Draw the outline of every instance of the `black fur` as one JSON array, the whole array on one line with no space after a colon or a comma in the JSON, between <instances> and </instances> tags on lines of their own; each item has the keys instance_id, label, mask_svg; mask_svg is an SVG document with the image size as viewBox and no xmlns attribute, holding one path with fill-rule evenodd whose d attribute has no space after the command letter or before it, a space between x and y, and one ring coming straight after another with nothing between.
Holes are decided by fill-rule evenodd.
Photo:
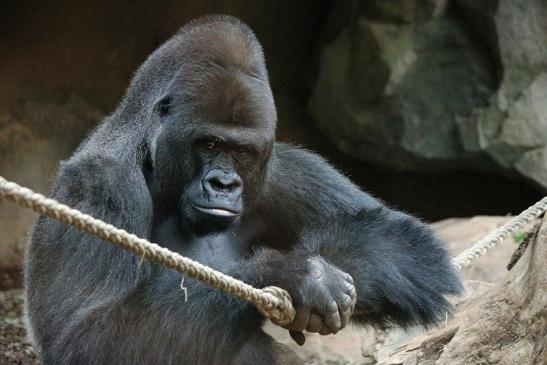
<instances>
[{"instance_id":1,"label":"black fur","mask_svg":"<svg viewBox=\"0 0 547 365\"><path fill-rule=\"evenodd\" d=\"M307 328L329 334L345 326L348 313L357 324L387 325L433 324L443 316L448 306L442 295L461 292L461 286L441 242L418 219L390 209L355 186L320 157L308 151L274 141L276 114L260 45L248 27L232 17L214 16L191 22L149 57L137 72L120 106L85 140L70 159L62 164L51 197L75 208L174 250L258 287L277 285L287 289L306 321L289 328L297 332ZM298 364L297 357L260 330L263 320L253 306L187 278L184 282L189 294L187 303L180 287L182 275L146 262L107 243L42 216L35 225L26 259L26 307L32 340L45 364ZM192 201L221 206L234 213L228 218L192 209ZM216 182L217 190L204 185L212 172L227 184ZM235 180L244 190L227 188Z\"/></svg>"}]
</instances>

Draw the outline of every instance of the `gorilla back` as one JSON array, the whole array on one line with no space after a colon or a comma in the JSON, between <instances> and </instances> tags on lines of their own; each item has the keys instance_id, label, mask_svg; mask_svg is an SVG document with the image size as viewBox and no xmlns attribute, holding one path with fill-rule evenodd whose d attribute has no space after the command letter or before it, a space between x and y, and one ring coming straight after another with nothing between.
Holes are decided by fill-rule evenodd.
<instances>
[{"instance_id":1,"label":"gorilla back","mask_svg":"<svg viewBox=\"0 0 547 365\"><path fill-rule=\"evenodd\" d=\"M431 325L445 315L448 305L443 295L459 293L462 288L441 242L417 218L389 209L350 182L320 157L307 151L275 141L276 112L261 47L251 30L235 18L224 16L211 16L189 23L150 56L135 75L122 102L60 167L51 196L63 203L216 268L259 288L275 284L290 292L298 316L288 328L296 342L304 341L303 331L334 334L349 323L380 325ZM95 363L100 364L296 364L299 358L261 331L262 319L254 307L187 278L188 303L180 289L181 275L146 262L107 243L42 216L36 221L26 258L26 310L33 343L45 364Z\"/></svg>"}]
</instances>

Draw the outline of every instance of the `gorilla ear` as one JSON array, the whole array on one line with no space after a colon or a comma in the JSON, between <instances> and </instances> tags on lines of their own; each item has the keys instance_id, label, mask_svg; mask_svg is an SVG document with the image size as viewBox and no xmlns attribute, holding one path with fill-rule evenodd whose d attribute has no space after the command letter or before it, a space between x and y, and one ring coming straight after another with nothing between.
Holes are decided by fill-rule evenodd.
<instances>
[{"instance_id":1,"label":"gorilla ear","mask_svg":"<svg viewBox=\"0 0 547 365\"><path fill-rule=\"evenodd\" d=\"M161 118L169 114L171 107L171 97L167 95L167 96L162 97L159 101L156 102L156 106L155 108L158 112Z\"/></svg>"}]
</instances>

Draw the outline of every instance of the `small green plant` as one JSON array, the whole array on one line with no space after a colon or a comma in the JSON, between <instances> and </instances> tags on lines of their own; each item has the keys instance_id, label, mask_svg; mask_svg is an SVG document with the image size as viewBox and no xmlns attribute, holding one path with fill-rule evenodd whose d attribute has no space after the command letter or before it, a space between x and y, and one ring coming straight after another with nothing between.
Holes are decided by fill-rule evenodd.
<instances>
[{"instance_id":1,"label":"small green plant","mask_svg":"<svg viewBox=\"0 0 547 365\"><path fill-rule=\"evenodd\" d=\"M513 235L513 240L516 244L520 244L524 241L525 237L525 233L518 231L520 232L515 232Z\"/></svg>"}]
</instances>

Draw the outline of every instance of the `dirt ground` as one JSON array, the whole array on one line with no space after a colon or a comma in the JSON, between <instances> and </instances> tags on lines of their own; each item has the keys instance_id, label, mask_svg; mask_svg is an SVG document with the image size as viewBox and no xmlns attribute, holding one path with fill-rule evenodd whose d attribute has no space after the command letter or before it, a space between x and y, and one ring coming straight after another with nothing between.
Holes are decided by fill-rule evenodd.
<instances>
[{"instance_id":1,"label":"dirt ground","mask_svg":"<svg viewBox=\"0 0 547 365\"><path fill-rule=\"evenodd\" d=\"M7 365L15 364L28 365L39 364L31 345L26 338L26 331L22 320L23 302L23 293L21 288L12 288L10 289L0 290L0 365ZM18 280L7 274L0 274L0 288L7 288L15 286Z\"/></svg>"}]
</instances>

